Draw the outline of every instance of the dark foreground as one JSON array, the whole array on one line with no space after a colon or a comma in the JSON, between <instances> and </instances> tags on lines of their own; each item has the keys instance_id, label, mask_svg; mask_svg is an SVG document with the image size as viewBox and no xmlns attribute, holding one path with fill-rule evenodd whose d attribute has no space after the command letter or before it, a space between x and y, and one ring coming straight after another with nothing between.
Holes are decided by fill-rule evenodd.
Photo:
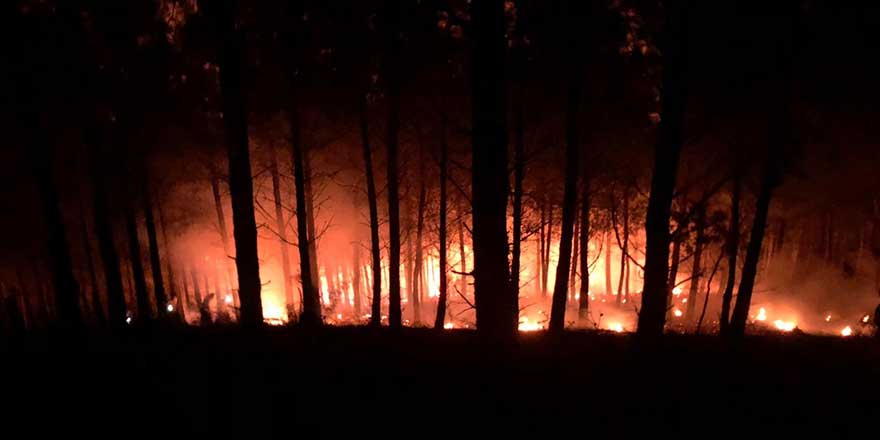
<instances>
[{"instance_id":1,"label":"dark foreground","mask_svg":"<svg viewBox=\"0 0 880 440\"><path fill-rule=\"evenodd\" d=\"M572 333L556 339L540 334L526 334L512 348L483 343L471 332L436 333L413 329L398 335L361 328L331 328L315 333L273 328L258 336L223 330L207 332L193 329L116 337L64 338L33 337L2 346L2 431L19 434L7 438L41 438L56 432L67 438L175 438L185 435L195 438L237 436L244 438L457 438L484 437L539 438L559 434L574 438L645 437L711 437L739 434L751 437L806 435L810 438L859 434L875 439L880 425L880 344L873 340L797 336L752 338L737 346L724 345L715 337L671 336L647 350L628 336Z\"/></svg>"}]
</instances>

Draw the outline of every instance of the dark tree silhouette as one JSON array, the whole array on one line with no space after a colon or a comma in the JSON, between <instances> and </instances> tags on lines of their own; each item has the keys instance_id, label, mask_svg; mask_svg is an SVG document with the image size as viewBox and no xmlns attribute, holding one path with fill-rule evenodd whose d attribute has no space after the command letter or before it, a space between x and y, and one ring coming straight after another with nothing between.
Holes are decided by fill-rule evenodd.
<instances>
[{"instance_id":1,"label":"dark tree silhouette","mask_svg":"<svg viewBox=\"0 0 880 440\"><path fill-rule=\"evenodd\" d=\"M273 145L270 152L270 170L272 181L276 225L281 257L283 284L288 318L289 320L295 318L296 314L294 302L294 295L290 270L290 260L287 245L286 229L287 229L282 206L280 176L278 167L277 154Z\"/></svg>"},{"instance_id":2,"label":"dark tree silhouette","mask_svg":"<svg viewBox=\"0 0 880 440\"><path fill-rule=\"evenodd\" d=\"M96 236L104 274L108 307L108 320L112 328L118 328L125 325L126 313L126 303L124 295L122 276L119 257L113 235L113 228L109 215L107 191L111 183L105 175L102 161L98 158L101 154L96 135L97 128L88 128L86 142L89 146L90 154L89 160L93 191L92 202Z\"/></svg>"},{"instance_id":3,"label":"dark tree silhouette","mask_svg":"<svg viewBox=\"0 0 880 440\"><path fill-rule=\"evenodd\" d=\"M705 239L706 219L706 209L701 203L694 207L696 211L694 215L694 219L696 234L694 241L693 266L692 265L689 293L687 299L686 319L691 323L695 316L696 309L699 293L700 281L702 278L702 256Z\"/></svg>"},{"instance_id":4,"label":"dark tree silhouette","mask_svg":"<svg viewBox=\"0 0 880 440\"><path fill-rule=\"evenodd\" d=\"M580 92L579 79L576 75L571 81L568 92L566 115L565 180L563 200L562 226L559 250L559 259L557 267L549 328L550 332L560 332L564 329L569 270L572 262L572 249L574 222L577 208L578 172L581 165L579 157L578 118L580 103Z\"/></svg>"},{"instance_id":5,"label":"dark tree silhouette","mask_svg":"<svg viewBox=\"0 0 880 440\"><path fill-rule=\"evenodd\" d=\"M509 285L508 246L506 230L506 206L508 190L507 165L507 115L505 67L505 2L501 0L480 0L471 5L473 31L472 42L472 163L474 276L477 326L481 333L492 336L511 337L517 332L518 313L517 300L514 290Z\"/></svg>"},{"instance_id":6,"label":"dark tree silhouette","mask_svg":"<svg viewBox=\"0 0 880 440\"><path fill-rule=\"evenodd\" d=\"M79 286L74 275L70 252L58 195L51 170L51 148L45 136L46 130L40 126L38 115L34 114L27 119L33 124L30 131L34 144L31 151L34 170L40 193L47 230L47 247L49 259L49 268L52 276L51 280L57 306L56 324L64 328L77 328L82 326L82 319L79 303Z\"/></svg>"},{"instance_id":7,"label":"dark tree silhouette","mask_svg":"<svg viewBox=\"0 0 880 440\"><path fill-rule=\"evenodd\" d=\"M232 202L233 231L236 253L235 257L241 306L240 319L242 326L251 328L261 326L263 322L261 292L257 246L257 235L253 201L253 185L251 173L247 115L242 77L242 48L244 40L240 26L237 22L238 4L237 0L223 0L215 7L222 40L222 46L220 58L220 79L222 102L229 167L229 183Z\"/></svg>"},{"instance_id":8,"label":"dark tree silhouette","mask_svg":"<svg viewBox=\"0 0 880 440\"><path fill-rule=\"evenodd\" d=\"M420 287L423 282L423 234L425 222L425 215L427 191L425 175L426 173L426 159L423 154L424 146L420 141L418 154L419 170L419 190L417 210L417 219L415 245L415 253L412 282L413 287L411 300L413 308L413 325L419 324L421 318L421 296L423 293Z\"/></svg>"},{"instance_id":9,"label":"dark tree silhouette","mask_svg":"<svg viewBox=\"0 0 880 440\"><path fill-rule=\"evenodd\" d=\"M667 283L670 236L669 225L670 212L683 136L685 88L684 78L686 29L685 16L687 9L685 0L666 2L666 28L664 33L662 89L661 93L662 109L657 142L655 147L654 168L646 218L646 243L645 278L637 332L641 337L659 337L664 331L668 287Z\"/></svg>"},{"instance_id":10,"label":"dark tree silhouette","mask_svg":"<svg viewBox=\"0 0 880 440\"><path fill-rule=\"evenodd\" d=\"M732 182L731 213L729 228L725 246L728 259L727 266L727 280L722 296L722 303L720 321L720 332L722 336L726 336L729 332L730 316L730 309L736 280L737 262L737 256L739 247L740 225L739 227L740 217L741 179L739 171L737 172Z\"/></svg>"},{"instance_id":11,"label":"dark tree silhouette","mask_svg":"<svg viewBox=\"0 0 880 440\"><path fill-rule=\"evenodd\" d=\"M582 196L580 215L580 278L581 282L579 291L578 318L582 323L589 319L589 288L590 283L589 252L589 241L591 230L590 225L591 221L590 210L590 202L591 204L589 165L584 154L582 159L581 182L580 192Z\"/></svg>"},{"instance_id":12,"label":"dark tree silhouette","mask_svg":"<svg viewBox=\"0 0 880 440\"><path fill-rule=\"evenodd\" d=\"M157 310L157 315L161 317L166 311L165 306L168 301L165 290L165 286L162 275L162 268L158 243L156 227L151 197L149 172L145 169L142 173L142 197L148 241L150 258L151 272L153 283L153 288Z\"/></svg>"},{"instance_id":13,"label":"dark tree silhouette","mask_svg":"<svg viewBox=\"0 0 880 440\"><path fill-rule=\"evenodd\" d=\"M133 203L125 212L125 222L128 245L129 256L132 272L134 284L134 290L137 308L137 318L140 322L146 323L152 320L152 312L145 279L145 272L143 264L136 215L137 210ZM132 194L130 197L133 202L137 200L139 196Z\"/></svg>"},{"instance_id":14,"label":"dark tree silhouette","mask_svg":"<svg viewBox=\"0 0 880 440\"><path fill-rule=\"evenodd\" d=\"M311 238L308 233L308 225L306 199L304 187L305 175L303 163L304 152L301 139L298 107L295 89L289 99L288 117L290 124L291 143L296 203L297 231L297 242L300 260L300 273L303 295L303 309L299 320L302 324L311 326L320 325L322 321L319 295L311 267L310 260L312 256L309 251L309 242Z\"/></svg>"},{"instance_id":15,"label":"dark tree silhouette","mask_svg":"<svg viewBox=\"0 0 880 440\"><path fill-rule=\"evenodd\" d=\"M388 53L384 68L387 92L388 104L386 127L387 161L387 180L389 223L389 326L393 329L401 328L400 255L401 241L400 236L398 150L399 121L400 105L400 38L399 34L400 24L400 0L386 0L385 8L388 44Z\"/></svg>"},{"instance_id":16,"label":"dark tree silhouette","mask_svg":"<svg viewBox=\"0 0 880 440\"><path fill-rule=\"evenodd\" d=\"M381 244L379 238L379 227L377 198L372 159L372 153L369 135L369 130L367 114L367 93L361 93L359 99L359 113L360 131L367 188L367 196L369 208L370 224L372 281L370 326L379 326L381 322L381 279L382 275L381 262Z\"/></svg>"},{"instance_id":17,"label":"dark tree silhouette","mask_svg":"<svg viewBox=\"0 0 880 440\"><path fill-rule=\"evenodd\" d=\"M98 327L102 327L106 325L106 316L100 298L100 290L98 286L98 277L91 242L91 237L86 219L86 212L85 205L80 194L78 198L81 218L81 232L87 273L89 277L91 307L95 323Z\"/></svg>"},{"instance_id":18,"label":"dark tree silhouette","mask_svg":"<svg viewBox=\"0 0 880 440\"><path fill-rule=\"evenodd\" d=\"M446 135L447 125L446 114L441 115L440 142L439 169L439 184L440 188L439 215L439 289L438 302L434 324L434 328L439 330L444 328L444 324L447 307L448 284L447 267L447 186L447 170L448 141Z\"/></svg>"}]
</instances>

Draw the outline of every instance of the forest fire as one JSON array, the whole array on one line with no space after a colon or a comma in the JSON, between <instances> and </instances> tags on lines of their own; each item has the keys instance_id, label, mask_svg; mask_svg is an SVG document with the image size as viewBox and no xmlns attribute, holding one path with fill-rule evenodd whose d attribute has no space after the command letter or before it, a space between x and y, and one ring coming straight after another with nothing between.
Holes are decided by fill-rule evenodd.
<instances>
[{"instance_id":1,"label":"forest fire","mask_svg":"<svg viewBox=\"0 0 880 440\"><path fill-rule=\"evenodd\" d=\"M797 326L795 322L785 321L778 319L773 322L773 323L776 328L784 332L790 332L794 330Z\"/></svg>"},{"instance_id":2,"label":"forest fire","mask_svg":"<svg viewBox=\"0 0 880 440\"><path fill-rule=\"evenodd\" d=\"M608 329L614 332L618 333L622 333L624 332L624 328L622 324L617 322L613 322L609 324Z\"/></svg>"},{"instance_id":3,"label":"forest fire","mask_svg":"<svg viewBox=\"0 0 880 440\"><path fill-rule=\"evenodd\" d=\"M531 322L528 317L523 317L520 321L518 328L520 332L531 332L535 331L544 330L544 327L540 323L536 322Z\"/></svg>"},{"instance_id":4,"label":"forest fire","mask_svg":"<svg viewBox=\"0 0 880 440\"><path fill-rule=\"evenodd\" d=\"M0 55L0 362L4 408L1 432L27 432L29 438L98 438L102 432L156 438L384 438L432 436L455 439L490 431L495 438L553 438L568 430L599 438L651 438L670 431L709 436L735 428L746 436L783 430L782 438L861 438L847 429L875 429L880 416L880 142L880 63L876 63L880 2L726 0L319 0L8 0L0 4L0 28L7 32ZM49 425L67 431L56 437L41 431Z\"/></svg>"},{"instance_id":5,"label":"forest fire","mask_svg":"<svg viewBox=\"0 0 880 440\"><path fill-rule=\"evenodd\" d=\"M755 320L760 321L765 321L767 318L767 316L765 308L761 307L759 310L758 314L755 316Z\"/></svg>"}]
</instances>

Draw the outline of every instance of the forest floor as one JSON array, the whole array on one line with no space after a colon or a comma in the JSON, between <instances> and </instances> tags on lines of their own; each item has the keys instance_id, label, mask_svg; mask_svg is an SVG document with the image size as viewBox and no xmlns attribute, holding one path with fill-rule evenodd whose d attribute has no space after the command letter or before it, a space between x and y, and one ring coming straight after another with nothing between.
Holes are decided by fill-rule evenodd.
<instances>
[{"instance_id":1,"label":"forest floor","mask_svg":"<svg viewBox=\"0 0 880 440\"><path fill-rule=\"evenodd\" d=\"M555 337L540 333L524 334L510 347L486 343L471 331L436 332L411 328L395 335L385 329L339 328L308 332L293 328L268 328L261 334L245 334L233 329L190 329L135 332L120 336L93 335L85 337L35 335L0 344L2 427L43 439L51 432L89 435L83 438L204 437L281 438L457 438L486 437L538 438L565 433L579 437L713 437L737 434L762 438L772 435L838 438L861 433L875 439L880 421L880 341L867 338L839 338L787 335L751 337L738 344L725 344L718 337L671 335L650 346L638 343L632 335L574 332Z\"/></svg>"}]
</instances>

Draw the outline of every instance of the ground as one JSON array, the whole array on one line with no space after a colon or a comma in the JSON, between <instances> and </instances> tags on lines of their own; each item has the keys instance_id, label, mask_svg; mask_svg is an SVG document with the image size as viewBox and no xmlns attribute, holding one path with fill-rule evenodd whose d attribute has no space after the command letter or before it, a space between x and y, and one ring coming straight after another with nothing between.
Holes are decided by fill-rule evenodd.
<instances>
[{"instance_id":1,"label":"ground","mask_svg":"<svg viewBox=\"0 0 880 440\"><path fill-rule=\"evenodd\" d=\"M725 344L716 337L671 335L649 346L628 335L570 332L558 338L539 333L525 334L509 347L482 341L474 332L406 329L400 334L363 328L328 328L314 333L292 328L270 328L259 334L243 334L234 329L188 329L129 333L121 336L37 335L5 342L0 350L5 384L0 392L6 428L41 438L53 431L105 438L178 437L184 435L253 438L497 437L542 438L552 435L586 437L703 437L733 434L764 437L770 435L819 437L863 434L874 439L880 416L880 342L866 338L828 338L800 335L751 337L738 344Z\"/></svg>"}]
</instances>

